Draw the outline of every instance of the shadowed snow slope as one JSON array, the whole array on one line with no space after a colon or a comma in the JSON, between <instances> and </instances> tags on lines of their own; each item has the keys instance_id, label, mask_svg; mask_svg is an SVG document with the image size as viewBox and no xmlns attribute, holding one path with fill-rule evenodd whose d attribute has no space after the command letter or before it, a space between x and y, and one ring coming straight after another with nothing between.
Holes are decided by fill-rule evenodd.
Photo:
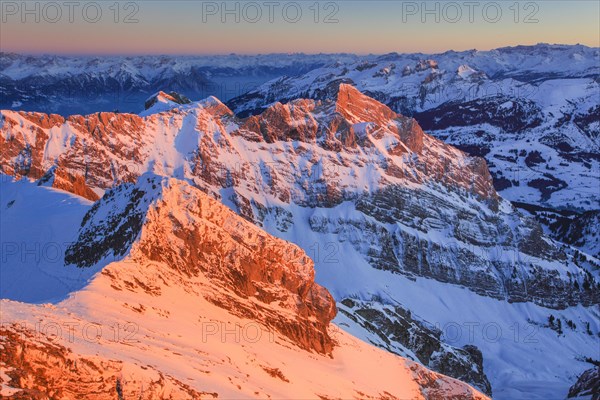
<instances>
[{"instance_id":1,"label":"shadowed snow slope","mask_svg":"<svg viewBox=\"0 0 600 400\"><path fill-rule=\"evenodd\" d=\"M64 191L37 185L24 179L13 183L10 176L0 175L0 235L2 243L0 278L0 297L28 302L58 301L65 298L70 292L80 289L93 274L97 272L97 267L84 270L73 266L66 267L64 261L64 252L67 246L77 238L79 226L83 217L91 206L91 202Z\"/></svg>"}]
</instances>

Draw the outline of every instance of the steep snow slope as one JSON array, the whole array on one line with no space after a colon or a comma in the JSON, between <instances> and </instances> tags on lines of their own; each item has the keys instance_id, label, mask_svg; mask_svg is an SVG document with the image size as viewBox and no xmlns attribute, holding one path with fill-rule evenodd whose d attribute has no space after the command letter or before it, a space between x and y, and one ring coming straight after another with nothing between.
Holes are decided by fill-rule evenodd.
<instances>
[{"instance_id":1,"label":"steep snow slope","mask_svg":"<svg viewBox=\"0 0 600 400\"><path fill-rule=\"evenodd\" d=\"M64 250L77 238L77 230L83 216L91 206L91 202L63 191L39 186L24 179L13 183L10 176L0 175L0 234L2 250L2 267L0 271L0 297L30 302L57 301L65 298L68 293L81 288L98 269L83 270L72 266L64 267Z\"/></svg>"},{"instance_id":2,"label":"steep snow slope","mask_svg":"<svg viewBox=\"0 0 600 400\"><path fill-rule=\"evenodd\" d=\"M147 174L141 177L137 185L122 185L107 193L84 217L77 240L67 249L67 259L77 263L82 270L101 269L84 288L71 292L67 299L55 304L32 305L2 299L2 347L6 352L0 360L2 395L41 398L49 394L100 399L127 395L139 398L266 398L414 398L487 399L466 384L427 370L420 365L375 348L328 325L335 312L335 306L327 291L314 283L312 262L298 247L270 236L203 193L182 181Z\"/></svg>"},{"instance_id":3,"label":"steep snow slope","mask_svg":"<svg viewBox=\"0 0 600 400\"><path fill-rule=\"evenodd\" d=\"M502 343L506 357L485 339L475 343L483 355L483 369L494 391L511 399L513 386L530 396L547 396L547 387L566 392L576 377L572 372L587 368L584 357L595 358L598 329L594 319L598 303L597 276L568 249L544 236L542 227L531 218L522 215L496 194L485 163L425 134L414 120L402 116L347 85L341 85L334 101L297 100L285 105L276 102L261 115L241 120L215 98L145 117L106 113L65 119L41 114L2 112L1 141L4 171L19 176L38 177L54 165L74 175L85 176L90 187L104 189L148 171L184 178L267 231L300 245L316 261L318 281L324 283L338 301L351 296L385 305L396 300L402 308L413 311L415 299L431 298L431 314L420 308L413 318L418 323L439 319L437 310L444 310L443 324L466 315L482 325L504 308L502 323L528 327L528 318L548 330L537 348L507 341ZM68 132L70 138L61 154L48 157L47 144L56 131ZM550 313L562 320L563 328L569 320L577 325L566 339L548 324ZM506 377L514 371L525 377L534 371L539 384L531 387ZM415 349L380 332L389 342L385 348L402 349L407 356ZM460 300L447 309L449 291ZM378 287L387 283L393 288L387 296ZM538 360L534 367L522 360L522 356ZM450 374L463 377L465 369L461 367ZM358 332L366 324L347 324ZM485 386L484 376L476 376L477 383ZM569 361L557 364L555 356ZM560 353L549 350L562 345Z\"/></svg>"}]
</instances>

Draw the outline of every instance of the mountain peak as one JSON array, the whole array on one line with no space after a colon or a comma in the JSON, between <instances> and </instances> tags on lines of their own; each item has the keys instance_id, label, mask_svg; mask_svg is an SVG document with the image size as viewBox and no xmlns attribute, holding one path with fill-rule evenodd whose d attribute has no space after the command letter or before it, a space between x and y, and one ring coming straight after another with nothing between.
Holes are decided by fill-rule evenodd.
<instances>
[{"instance_id":1,"label":"mountain peak","mask_svg":"<svg viewBox=\"0 0 600 400\"><path fill-rule=\"evenodd\" d=\"M157 102L171 102L179 104L187 104L191 103L191 100L185 96L173 91L169 93L164 92L160 91L149 97L146 101L145 108L146 110Z\"/></svg>"},{"instance_id":2,"label":"mountain peak","mask_svg":"<svg viewBox=\"0 0 600 400\"><path fill-rule=\"evenodd\" d=\"M174 107L178 105L189 104L191 103L191 100L185 96L173 91L169 93L159 91L153 95L148 98L145 102L145 110L144 115L165 111Z\"/></svg>"},{"instance_id":3,"label":"mountain peak","mask_svg":"<svg viewBox=\"0 0 600 400\"><path fill-rule=\"evenodd\" d=\"M280 332L302 348L326 354L333 350L333 342L326 330L336 313L335 303L328 291L314 282L314 263L298 246L271 236L253 224L243 219L225 206L184 181L148 173L141 176L136 184L123 184L108 192L84 217L78 240L66 250L65 262L85 268L98 265L104 262L129 257L140 265L156 264L165 265L176 279L168 285L192 279L201 279L205 299L235 315L253 319ZM146 290L148 285L144 281L144 271L140 271L140 290ZM286 309L284 316L279 314L279 309Z\"/></svg>"},{"instance_id":4,"label":"mountain peak","mask_svg":"<svg viewBox=\"0 0 600 400\"><path fill-rule=\"evenodd\" d=\"M378 123L386 120L398 118L398 115L387 106L368 96L362 93L352 85L344 83L340 83L336 103L336 111L345 117L349 121L352 123L366 122L365 121Z\"/></svg>"},{"instance_id":5,"label":"mountain peak","mask_svg":"<svg viewBox=\"0 0 600 400\"><path fill-rule=\"evenodd\" d=\"M234 114L232 110L215 96L210 96L196 103L214 116L218 117L229 116L233 116Z\"/></svg>"}]
</instances>

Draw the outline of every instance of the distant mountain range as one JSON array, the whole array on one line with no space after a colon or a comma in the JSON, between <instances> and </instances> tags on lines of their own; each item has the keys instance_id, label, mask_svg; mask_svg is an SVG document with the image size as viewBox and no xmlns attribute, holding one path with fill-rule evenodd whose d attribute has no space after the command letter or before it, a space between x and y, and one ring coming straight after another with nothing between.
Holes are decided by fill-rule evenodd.
<instances>
[{"instance_id":1,"label":"distant mountain range","mask_svg":"<svg viewBox=\"0 0 600 400\"><path fill-rule=\"evenodd\" d=\"M251 56L241 55L211 56L153 56L129 57L55 56L51 55L35 56L0 52L0 109L13 109L57 113L65 116L73 114L85 114L101 111L139 112L143 110L144 100L159 90L176 91L196 101L213 95L225 100L242 94L271 79L286 75L297 75L330 63L357 60L359 56L349 55L326 55L280 54Z\"/></svg>"}]
</instances>

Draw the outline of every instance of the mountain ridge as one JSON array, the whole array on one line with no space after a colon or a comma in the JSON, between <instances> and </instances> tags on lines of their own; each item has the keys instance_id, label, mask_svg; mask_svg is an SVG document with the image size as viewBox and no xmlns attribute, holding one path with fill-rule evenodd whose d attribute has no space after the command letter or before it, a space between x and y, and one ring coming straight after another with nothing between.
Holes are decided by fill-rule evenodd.
<instances>
[{"instance_id":1,"label":"mountain ridge","mask_svg":"<svg viewBox=\"0 0 600 400\"><path fill-rule=\"evenodd\" d=\"M490 167L497 190L508 200L548 207L585 211L596 210L599 206L595 189L598 183L600 166L598 162L598 119L596 109L599 71L597 64L600 49L583 46L559 46L537 45L487 51L448 52L433 55L421 54L395 54L321 67L302 75L281 77L226 102L240 117L259 113L276 100L285 103L297 98L328 99L333 98L340 83L350 84L402 114L413 117L432 135L470 153L484 157ZM535 163L530 162L537 151L542 157Z\"/></svg>"},{"instance_id":2,"label":"mountain ridge","mask_svg":"<svg viewBox=\"0 0 600 400\"><path fill-rule=\"evenodd\" d=\"M337 302L355 295L375 309L395 301L399 307L417 311L412 318L417 326L427 321L462 322L463 314L481 323L494 314L505 323L531 324L541 330L539 345L503 340L506 350L499 356L494 343L480 339L471 344L480 349L493 392L507 397L527 383L516 378L504 378L506 365L537 381L554 383L537 389L545 394L553 387L563 391L572 377L570 371L581 368L578 358L587 353L598 330L590 316L598 301L593 267L547 236L533 218L518 212L495 192L485 161L468 155L424 133L411 118L400 116L348 86L336 85L353 100L342 108L365 112L364 118L338 112L337 101L304 99L270 106L261 116L239 119L217 99L180 106L145 117L117 114L72 118L76 123L44 128L19 113L2 112L0 134L4 171L31 178L57 164L86 179L91 188L109 189L149 172L183 179L271 234L299 245L314 258L317 271L316 280L330 290ZM550 312L560 315L563 321L576 321L578 328L568 333L575 346L563 346L566 340L546 325ZM348 318L342 320L354 333L368 341L365 325L373 327L391 342L387 348L406 348L404 342L388 336L370 320L361 325ZM542 353L534 372L524 370L521 354ZM471 306L465 310L444 296L446 292ZM412 297L436 304L424 310ZM387 111L369 114L360 104ZM553 365L550 379L542 365ZM561 351L543 352L549 347L560 347ZM590 334L580 327L590 322Z\"/></svg>"},{"instance_id":3,"label":"mountain ridge","mask_svg":"<svg viewBox=\"0 0 600 400\"><path fill-rule=\"evenodd\" d=\"M135 185L121 185L104 196L84 217L77 241L66 249L65 262L82 268L91 267L106 258L117 260L128 254L134 261L140 258L147 263L155 262L165 264L187 277L205 276L224 290L232 290L238 298L255 298L259 301L250 307L237 300L228 309L260 321L255 310L274 302L289 310L295 310L300 319L296 327L294 320L283 322L276 319L266 323L284 331L301 347L323 353L331 352L333 345L325 329L336 313L335 304L327 291L314 283L313 262L296 246L278 239L267 240L267 234L249 222L236 220L240 217L202 192L174 179L162 178L152 174L144 174ZM216 296L213 300L215 304L229 304L235 296Z\"/></svg>"}]
</instances>

